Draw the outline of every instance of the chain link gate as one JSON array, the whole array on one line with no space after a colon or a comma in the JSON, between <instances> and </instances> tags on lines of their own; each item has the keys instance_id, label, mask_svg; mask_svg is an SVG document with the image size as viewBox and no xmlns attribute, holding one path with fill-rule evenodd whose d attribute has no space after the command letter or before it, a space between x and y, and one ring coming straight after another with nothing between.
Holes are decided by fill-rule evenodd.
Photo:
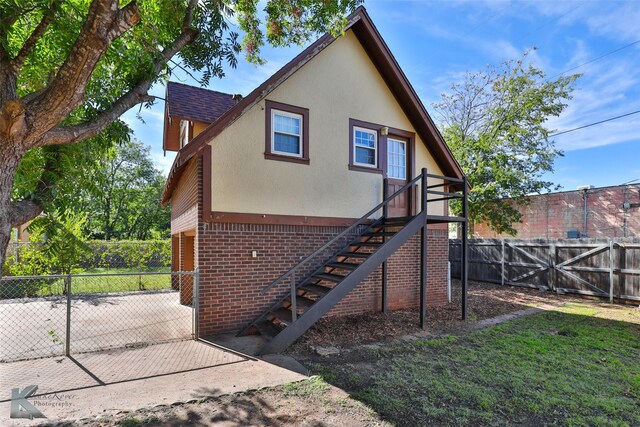
<instances>
[{"instance_id":1,"label":"chain link gate","mask_svg":"<svg viewBox=\"0 0 640 427\"><path fill-rule=\"evenodd\" d=\"M34 276L5 276L0 281L0 363L4 363L37 358L93 352L122 348L138 348L167 342L197 338L198 271L190 272L159 273L155 272Z\"/></svg>"}]
</instances>

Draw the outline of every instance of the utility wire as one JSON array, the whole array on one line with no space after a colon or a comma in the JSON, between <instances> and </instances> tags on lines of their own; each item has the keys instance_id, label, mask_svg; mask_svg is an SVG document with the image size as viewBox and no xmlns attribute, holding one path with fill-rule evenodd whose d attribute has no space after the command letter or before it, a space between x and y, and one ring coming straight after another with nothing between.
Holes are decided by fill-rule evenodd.
<instances>
[{"instance_id":1,"label":"utility wire","mask_svg":"<svg viewBox=\"0 0 640 427\"><path fill-rule=\"evenodd\" d=\"M633 180L620 184L623 185L631 184L637 181L640 181L640 178L638 178Z\"/></svg>"},{"instance_id":2,"label":"utility wire","mask_svg":"<svg viewBox=\"0 0 640 427\"><path fill-rule=\"evenodd\" d=\"M608 56L635 45L640 43L640 39L612 51L607 52L601 55L564 71L551 77L550 79L560 76L576 69L597 61Z\"/></svg>"},{"instance_id":3,"label":"utility wire","mask_svg":"<svg viewBox=\"0 0 640 427\"><path fill-rule=\"evenodd\" d=\"M609 118L599 121L591 123L585 125L570 129L558 132L548 135L548 137L552 137L568 133L589 127L615 120L625 117L640 113L640 109L632 112Z\"/></svg>"}]
</instances>

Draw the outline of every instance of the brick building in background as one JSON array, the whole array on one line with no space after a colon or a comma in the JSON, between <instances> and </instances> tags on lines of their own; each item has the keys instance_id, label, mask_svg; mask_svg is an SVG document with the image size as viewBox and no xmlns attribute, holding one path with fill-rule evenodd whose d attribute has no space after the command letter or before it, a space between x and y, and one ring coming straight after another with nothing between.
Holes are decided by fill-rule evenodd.
<instances>
[{"instance_id":1,"label":"brick building in background","mask_svg":"<svg viewBox=\"0 0 640 427\"><path fill-rule=\"evenodd\" d=\"M523 214L522 223L514 224L518 238L529 239L539 238L550 239L587 237L592 238L640 237L640 184L631 184L596 188L581 188L576 190L529 196L530 203L520 208ZM474 230L476 236L482 238L513 237L496 233L486 224L476 224Z\"/></svg>"}]
</instances>

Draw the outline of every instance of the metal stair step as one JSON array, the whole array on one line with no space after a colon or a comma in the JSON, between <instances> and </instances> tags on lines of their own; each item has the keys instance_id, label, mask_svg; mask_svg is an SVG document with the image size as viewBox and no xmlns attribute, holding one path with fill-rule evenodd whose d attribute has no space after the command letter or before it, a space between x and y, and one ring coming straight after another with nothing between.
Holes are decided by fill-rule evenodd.
<instances>
[{"instance_id":1,"label":"metal stair step","mask_svg":"<svg viewBox=\"0 0 640 427\"><path fill-rule=\"evenodd\" d=\"M414 217L394 217L392 218L388 218L384 220L383 225L389 225L394 224L403 225L409 222Z\"/></svg>"},{"instance_id":2,"label":"metal stair step","mask_svg":"<svg viewBox=\"0 0 640 427\"><path fill-rule=\"evenodd\" d=\"M297 296L296 300L296 304L297 308L304 307L304 308L308 308L312 306L316 301L310 299L302 296ZM289 297L285 301L289 303L291 302Z\"/></svg>"},{"instance_id":3,"label":"metal stair step","mask_svg":"<svg viewBox=\"0 0 640 427\"><path fill-rule=\"evenodd\" d=\"M313 278L317 278L333 282L338 283L343 280L346 276L328 273L320 273L322 274L317 274L311 277Z\"/></svg>"},{"instance_id":4,"label":"metal stair step","mask_svg":"<svg viewBox=\"0 0 640 427\"><path fill-rule=\"evenodd\" d=\"M334 262L326 265L325 267L332 268L342 269L347 270L353 270L357 268L359 264L350 263L338 262Z\"/></svg>"},{"instance_id":5,"label":"metal stair step","mask_svg":"<svg viewBox=\"0 0 640 427\"><path fill-rule=\"evenodd\" d=\"M396 232L376 231L371 232L363 233L362 236L381 237L388 236L392 236L396 234Z\"/></svg>"},{"instance_id":6,"label":"metal stair step","mask_svg":"<svg viewBox=\"0 0 640 427\"><path fill-rule=\"evenodd\" d=\"M319 285L313 284L308 284L301 286L299 289L310 292L320 297L322 297L328 293L328 292L332 289L327 287Z\"/></svg>"},{"instance_id":7,"label":"metal stair step","mask_svg":"<svg viewBox=\"0 0 640 427\"><path fill-rule=\"evenodd\" d=\"M356 252L343 252L339 254L338 255L338 256L343 257L362 258L367 258L371 255L370 253Z\"/></svg>"},{"instance_id":8,"label":"metal stair step","mask_svg":"<svg viewBox=\"0 0 640 427\"><path fill-rule=\"evenodd\" d=\"M290 310L286 308L282 307L270 313L272 315L277 319L285 323L290 324L292 323L292 314Z\"/></svg>"},{"instance_id":9,"label":"metal stair step","mask_svg":"<svg viewBox=\"0 0 640 427\"><path fill-rule=\"evenodd\" d=\"M267 320L262 322L255 325L256 328L260 334L269 340L276 336L282 330L275 326L273 322Z\"/></svg>"},{"instance_id":10,"label":"metal stair step","mask_svg":"<svg viewBox=\"0 0 640 427\"><path fill-rule=\"evenodd\" d=\"M372 242L368 241L366 242L355 242L350 244L350 246L358 246L377 247L383 245L383 242Z\"/></svg>"}]
</instances>

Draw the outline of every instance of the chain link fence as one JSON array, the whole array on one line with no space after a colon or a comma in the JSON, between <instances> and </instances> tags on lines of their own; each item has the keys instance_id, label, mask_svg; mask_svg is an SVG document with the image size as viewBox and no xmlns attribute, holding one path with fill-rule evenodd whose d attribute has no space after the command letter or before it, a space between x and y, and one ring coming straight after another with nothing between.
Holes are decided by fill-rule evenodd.
<instances>
[{"instance_id":1,"label":"chain link fence","mask_svg":"<svg viewBox=\"0 0 640 427\"><path fill-rule=\"evenodd\" d=\"M169 272L171 263L171 243L169 239L163 240L137 241L90 241L84 242L85 248L81 257L73 266L75 270L90 273L113 272L135 272L139 271L162 272ZM14 265L20 271L28 271L36 265L45 269L53 266L47 266L46 257L42 252L42 242L12 242L7 246L5 270ZM14 275L24 275L20 272ZM19 268L22 264L24 268Z\"/></svg>"},{"instance_id":2,"label":"chain link fence","mask_svg":"<svg viewBox=\"0 0 640 427\"><path fill-rule=\"evenodd\" d=\"M132 273L90 274L35 276L4 276L0 281L0 363L44 357L57 356L119 348L135 348L172 341L191 339L197 335L197 292L198 272L140 272Z\"/></svg>"}]
</instances>

